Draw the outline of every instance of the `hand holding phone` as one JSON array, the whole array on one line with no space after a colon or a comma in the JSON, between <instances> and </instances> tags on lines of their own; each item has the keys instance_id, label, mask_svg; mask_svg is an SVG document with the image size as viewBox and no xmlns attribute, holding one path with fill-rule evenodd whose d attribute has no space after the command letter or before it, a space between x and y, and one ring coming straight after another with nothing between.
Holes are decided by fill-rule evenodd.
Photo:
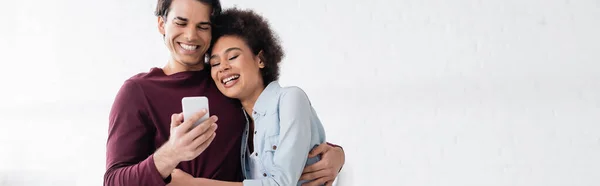
<instances>
[{"instance_id":1,"label":"hand holding phone","mask_svg":"<svg viewBox=\"0 0 600 186\"><path fill-rule=\"evenodd\" d=\"M185 122L195 114L199 112L203 109L206 109L207 113L194 123L192 128L195 127L209 118L210 114L209 110L208 101L207 97L202 96L199 96L195 97L184 97L182 100L182 106L184 121Z\"/></svg>"},{"instance_id":2,"label":"hand holding phone","mask_svg":"<svg viewBox=\"0 0 600 186\"><path fill-rule=\"evenodd\" d=\"M215 116L209 117L208 108L208 99L205 97L184 97L182 101L183 112L178 114L173 114L171 118L171 126L169 140L158 151L157 149L158 157L162 159L161 155L166 154L167 158L166 162L175 162L174 165L182 161L189 161L195 158L205 150L213 141L216 135L217 123L218 117Z\"/></svg>"}]
</instances>

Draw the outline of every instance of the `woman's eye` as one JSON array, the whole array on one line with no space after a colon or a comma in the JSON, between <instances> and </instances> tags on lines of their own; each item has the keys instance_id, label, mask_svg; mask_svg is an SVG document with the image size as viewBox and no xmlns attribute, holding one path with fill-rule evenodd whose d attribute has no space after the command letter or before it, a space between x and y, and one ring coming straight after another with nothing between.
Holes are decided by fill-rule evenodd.
<instances>
[{"instance_id":1,"label":"woman's eye","mask_svg":"<svg viewBox=\"0 0 600 186\"><path fill-rule=\"evenodd\" d=\"M237 58L239 55L235 55L237 56L234 56L230 58L229 59L229 60L233 60Z\"/></svg>"},{"instance_id":2,"label":"woman's eye","mask_svg":"<svg viewBox=\"0 0 600 186\"><path fill-rule=\"evenodd\" d=\"M219 63L215 63L210 65L212 66L210 67L214 67L219 65Z\"/></svg>"},{"instance_id":3,"label":"woman's eye","mask_svg":"<svg viewBox=\"0 0 600 186\"><path fill-rule=\"evenodd\" d=\"M201 30L208 30L211 28L208 26L199 26L197 27Z\"/></svg>"}]
</instances>

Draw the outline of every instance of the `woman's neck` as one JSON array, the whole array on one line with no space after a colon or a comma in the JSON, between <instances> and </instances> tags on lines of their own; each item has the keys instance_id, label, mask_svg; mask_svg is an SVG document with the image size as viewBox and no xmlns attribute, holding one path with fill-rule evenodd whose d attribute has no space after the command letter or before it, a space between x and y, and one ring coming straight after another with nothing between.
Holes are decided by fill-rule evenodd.
<instances>
[{"instance_id":1,"label":"woman's neck","mask_svg":"<svg viewBox=\"0 0 600 186\"><path fill-rule=\"evenodd\" d=\"M264 84L263 86L260 86L253 91L253 92L242 98L239 98L240 101L244 109L248 114L252 118L253 108L258 98L265 88Z\"/></svg>"}]
</instances>

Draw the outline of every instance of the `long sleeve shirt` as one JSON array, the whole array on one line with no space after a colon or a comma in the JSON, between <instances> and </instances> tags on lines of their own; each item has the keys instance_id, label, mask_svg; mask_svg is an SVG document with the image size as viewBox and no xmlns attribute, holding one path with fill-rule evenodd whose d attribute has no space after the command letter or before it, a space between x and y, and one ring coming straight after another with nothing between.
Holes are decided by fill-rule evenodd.
<instances>
[{"instance_id":1,"label":"long sleeve shirt","mask_svg":"<svg viewBox=\"0 0 600 186\"><path fill-rule=\"evenodd\" d=\"M154 68L146 73L140 73L126 80L118 92L111 109L109 117L108 137L106 147L106 169L104 180L104 186L162 186L166 184L154 164L153 153L168 140L170 133L171 114L182 112L181 98L189 96L208 96L210 115L215 115L219 117L216 137L208 148L196 158L190 161L181 162L177 167L195 177L199 177L227 181L243 181L240 159L241 138L245 128L246 120L239 101L225 97L217 88L210 76L208 70L179 72L168 76L159 68Z\"/></svg>"}]
</instances>

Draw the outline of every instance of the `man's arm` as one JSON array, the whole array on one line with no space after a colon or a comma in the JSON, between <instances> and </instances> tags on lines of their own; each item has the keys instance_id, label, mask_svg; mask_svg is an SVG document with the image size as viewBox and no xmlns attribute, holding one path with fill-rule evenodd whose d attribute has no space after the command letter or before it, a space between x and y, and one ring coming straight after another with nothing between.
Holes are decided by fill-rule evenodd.
<instances>
[{"instance_id":1,"label":"man's arm","mask_svg":"<svg viewBox=\"0 0 600 186\"><path fill-rule=\"evenodd\" d=\"M154 145L155 128L148 122L145 102L143 92L138 85L131 81L126 81L119 92L112 107L109 119L109 132L107 144L107 170L105 174L104 185L116 186L127 185L143 185L147 186L166 185L165 180L181 161L188 161L194 159L207 148L215 137L217 116L213 116L197 126L192 128L193 123L206 114L206 109L190 117L188 121L182 122L183 114L173 114L171 119L169 140L154 152Z\"/></svg>"},{"instance_id":2,"label":"man's arm","mask_svg":"<svg viewBox=\"0 0 600 186\"><path fill-rule=\"evenodd\" d=\"M343 150L340 146L329 143L323 143L317 147L310 152L309 159L318 155L322 155L321 160L316 163L309 166L305 167L300 180L314 180L303 184L305 186L330 185L334 182L338 174L345 162L345 155Z\"/></svg>"},{"instance_id":3,"label":"man's arm","mask_svg":"<svg viewBox=\"0 0 600 186\"><path fill-rule=\"evenodd\" d=\"M164 167L175 167L172 162L163 160L156 164L155 157L151 154L155 151L153 142L154 130L147 121L147 113L141 108L145 108L141 99L144 97L140 88L134 81L126 81L121 88L118 93L113 104L109 117L109 127L106 151L106 170L104 178L104 186L113 186L142 185L154 186L165 185L163 178L158 170L156 165L160 165Z\"/></svg>"}]
</instances>

